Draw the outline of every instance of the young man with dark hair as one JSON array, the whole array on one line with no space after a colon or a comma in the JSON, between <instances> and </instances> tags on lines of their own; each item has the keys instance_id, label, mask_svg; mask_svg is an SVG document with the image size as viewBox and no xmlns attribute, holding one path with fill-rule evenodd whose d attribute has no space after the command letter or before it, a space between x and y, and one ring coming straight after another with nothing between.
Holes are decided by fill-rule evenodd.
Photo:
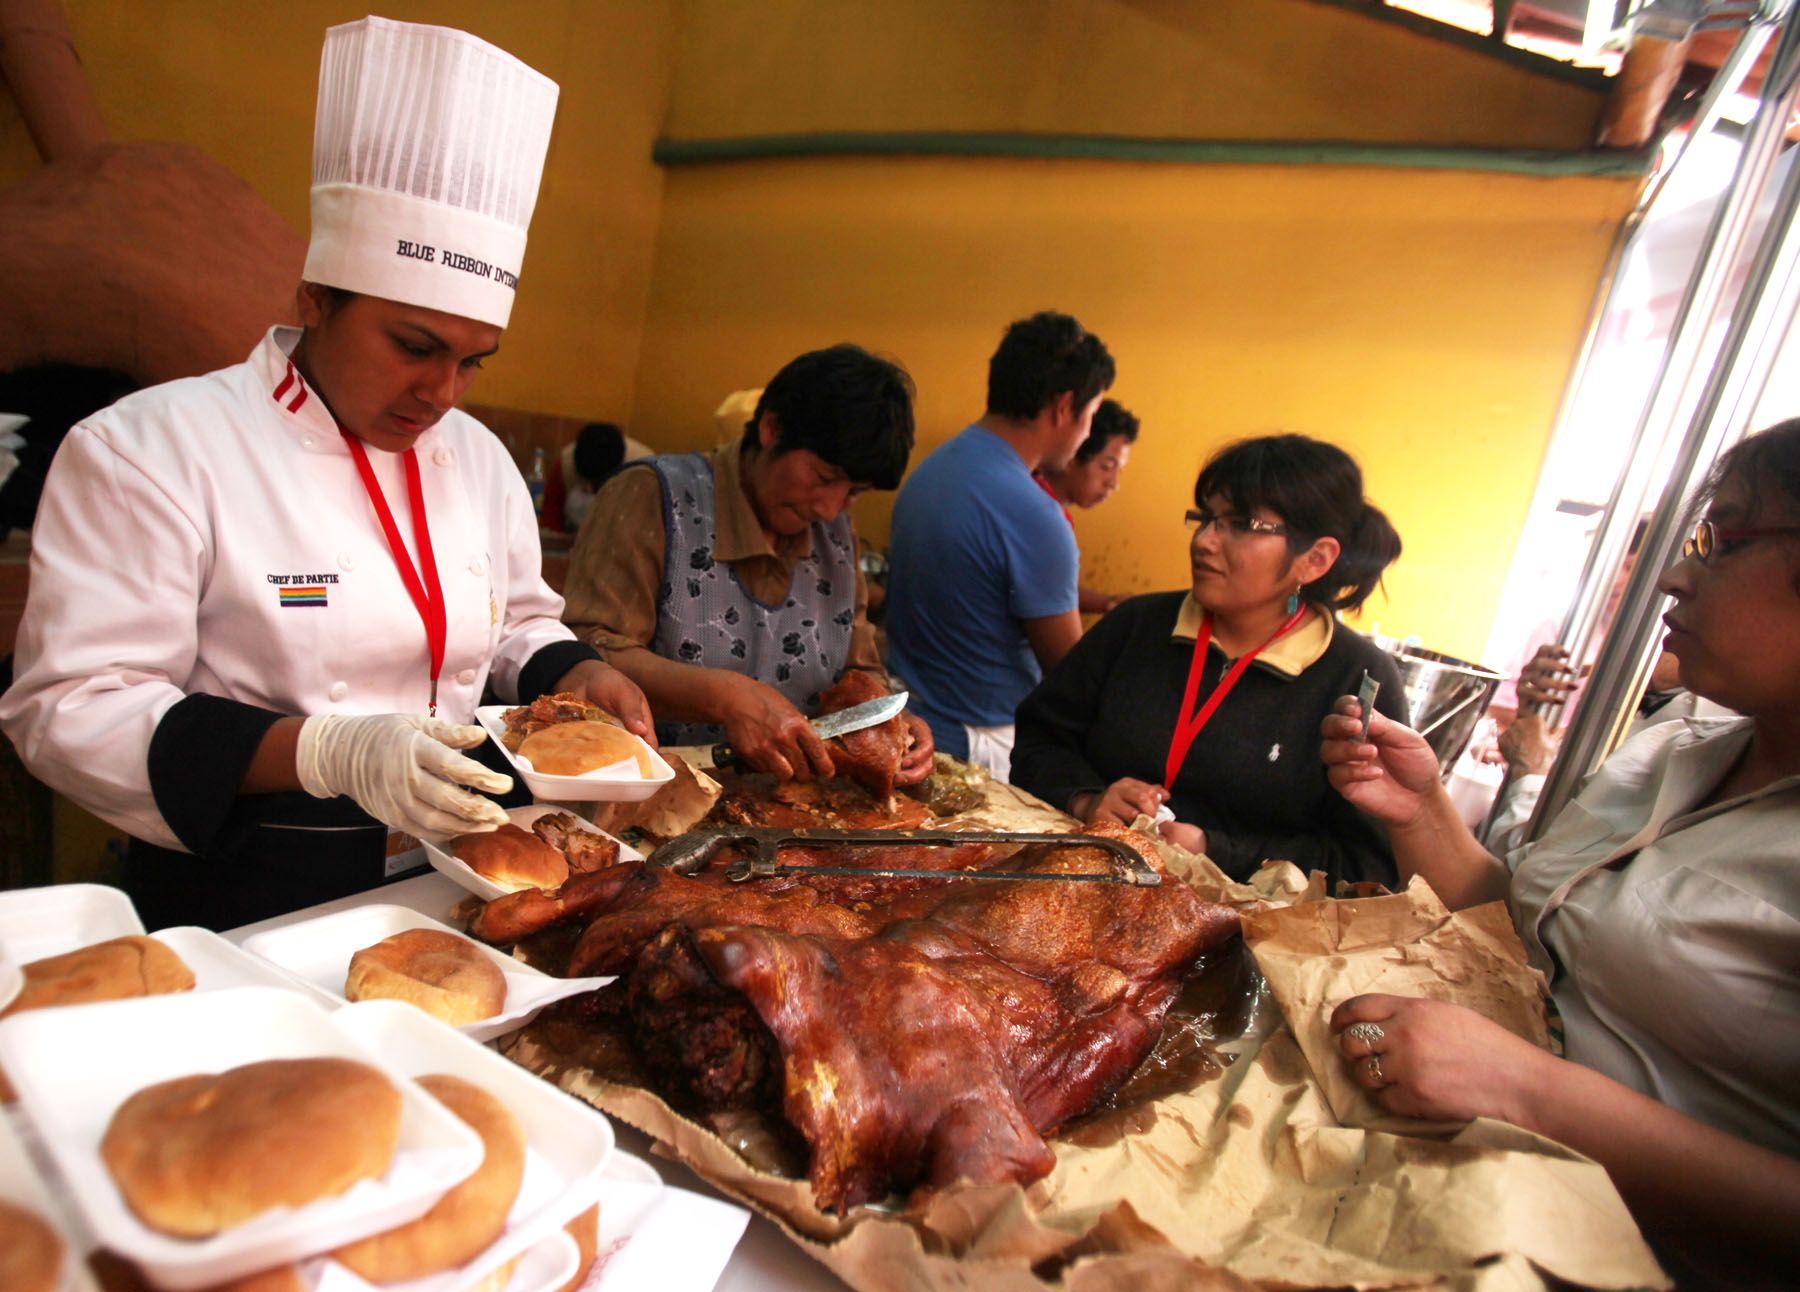
<instances>
[{"instance_id":1,"label":"young man with dark hair","mask_svg":"<svg viewBox=\"0 0 1800 1292\"><path fill-rule=\"evenodd\" d=\"M913 441L912 381L901 367L851 344L799 355L767 384L740 440L707 453L667 454L624 465L601 489L575 541L565 589L565 620L653 699L662 743L689 744L727 740L753 766L784 779L832 775L831 755L805 718L817 694L850 668L885 675L866 612L866 591L847 507L864 489L897 487ZM932 745L927 725L908 714L912 742L898 779L915 783L930 772Z\"/></svg>"},{"instance_id":2,"label":"young man with dark hair","mask_svg":"<svg viewBox=\"0 0 1800 1292\"><path fill-rule=\"evenodd\" d=\"M1061 469L1042 468L1033 476L1061 509L1072 526L1071 507L1093 508L1115 493L1141 427L1138 418L1111 398L1103 399L1093 418L1090 433L1068 465ZM1083 585L1079 590L1079 611L1084 615L1105 613L1127 597L1103 593Z\"/></svg>"},{"instance_id":3,"label":"young man with dark hair","mask_svg":"<svg viewBox=\"0 0 1800 1292\"><path fill-rule=\"evenodd\" d=\"M1103 393L1114 382L1115 366L1103 343L1068 315L1044 311L1010 326L989 364L987 410L981 418L928 456L900 490L893 515L887 618L890 663L912 692L911 706L929 722L937 747L1007 778L1015 707L1080 636L1077 545L1059 506L1031 479L1034 470L1065 467L1088 435Z\"/></svg>"}]
</instances>

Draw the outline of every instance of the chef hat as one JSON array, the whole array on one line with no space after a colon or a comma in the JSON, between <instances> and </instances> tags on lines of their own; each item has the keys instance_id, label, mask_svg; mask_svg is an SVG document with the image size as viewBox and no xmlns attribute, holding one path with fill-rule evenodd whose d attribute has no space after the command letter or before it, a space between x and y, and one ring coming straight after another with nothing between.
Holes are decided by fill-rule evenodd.
<instances>
[{"instance_id":1,"label":"chef hat","mask_svg":"<svg viewBox=\"0 0 1800 1292\"><path fill-rule=\"evenodd\" d=\"M459 30L370 17L328 29L322 55L313 155L311 240L303 276L308 281L428 307L504 327L508 323L554 115L558 85L502 50Z\"/></svg>"}]
</instances>

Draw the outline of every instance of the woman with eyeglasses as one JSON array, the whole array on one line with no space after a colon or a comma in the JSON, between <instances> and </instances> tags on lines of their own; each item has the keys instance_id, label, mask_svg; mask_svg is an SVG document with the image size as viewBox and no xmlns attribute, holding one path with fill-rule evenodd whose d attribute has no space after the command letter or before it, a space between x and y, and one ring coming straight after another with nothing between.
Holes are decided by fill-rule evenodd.
<instances>
[{"instance_id":1,"label":"woman with eyeglasses","mask_svg":"<svg viewBox=\"0 0 1800 1292\"><path fill-rule=\"evenodd\" d=\"M1439 1120L1496 1117L1539 1132L1601 1161L1681 1286L1789 1286L1800 1263L1800 419L1744 439L1722 458L1708 486L1706 515L1658 586L1674 600L1664 619L1684 686L1745 716L1674 721L1648 729L1621 746L1537 842L1498 860L1480 847L1450 805L1429 747L1415 732L1377 715L1364 741L1354 699L1346 696L1321 730L1332 781L1350 803L1386 822L1403 877L1423 876L1452 909L1506 899L1533 963L1545 973L1565 1031L1562 1060L1463 1008L1432 1001L1371 994L1342 1002L1331 1021L1355 1078L1390 1112Z\"/></svg>"},{"instance_id":2,"label":"woman with eyeglasses","mask_svg":"<svg viewBox=\"0 0 1800 1292\"><path fill-rule=\"evenodd\" d=\"M1382 685L1376 707L1399 721L1405 713L1399 672L1388 655L1338 621L1335 612L1360 607L1400 551L1400 540L1383 513L1364 497L1361 470L1344 450L1301 435L1279 435L1241 441L1217 452L1198 475L1190 520L1191 589L1134 597L1101 619L1018 709L1011 781L1083 820L1129 823L1141 815L1155 816L1169 841L1207 855L1233 877L1244 878L1271 857L1326 872L1333 880L1392 882L1395 866L1380 832L1332 790L1317 754L1318 721L1345 690L1356 691L1366 670Z\"/></svg>"}]
</instances>

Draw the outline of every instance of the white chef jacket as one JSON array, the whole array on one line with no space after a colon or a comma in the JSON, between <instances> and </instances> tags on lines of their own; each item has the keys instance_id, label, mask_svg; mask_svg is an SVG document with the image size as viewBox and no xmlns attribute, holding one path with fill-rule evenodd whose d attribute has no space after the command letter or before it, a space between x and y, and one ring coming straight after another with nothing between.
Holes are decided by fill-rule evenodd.
<instances>
[{"instance_id":1,"label":"white chef jacket","mask_svg":"<svg viewBox=\"0 0 1800 1292\"><path fill-rule=\"evenodd\" d=\"M1800 1155L1800 776L1786 778L1748 795L1697 808L1732 768L1749 743L1752 720L1688 718L1653 726L1620 747L1536 844L1513 853L1512 903L1532 963L1552 976L1552 995L1565 1023L1566 1056L1724 1131L1789 1155Z\"/></svg>"},{"instance_id":2,"label":"white chef jacket","mask_svg":"<svg viewBox=\"0 0 1800 1292\"><path fill-rule=\"evenodd\" d=\"M430 662L422 619L403 583L345 441L323 401L288 360L301 332L277 326L242 365L137 392L73 428L54 460L33 532L30 595L18 637L14 684L0 699L0 724L35 775L108 821L150 844L184 849L153 795L147 756L163 715L190 694L216 696L284 714L426 712ZM515 696L521 668L541 647L575 640L559 619L563 601L542 581L540 537L527 486L502 445L474 419L452 410L415 442L423 493L445 604L448 633L438 691L439 716L469 722L489 677L500 695ZM397 456L367 449L398 527L416 561L413 520Z\"/></svg>"}]
</instances>

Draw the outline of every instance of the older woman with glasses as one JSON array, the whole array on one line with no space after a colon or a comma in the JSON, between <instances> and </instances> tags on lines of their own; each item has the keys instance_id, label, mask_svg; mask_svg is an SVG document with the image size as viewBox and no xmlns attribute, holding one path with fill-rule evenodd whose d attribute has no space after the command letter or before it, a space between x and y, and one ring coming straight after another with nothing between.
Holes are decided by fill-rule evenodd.
<instances>
[{"instance_id":1,"label":"older woman with glasses","mask_svg":"<svg viewBox=\"0 0 1800 1292\"><path fill-rule=\"evenodd\" d=\"M1265 859L1286 859L1338 879L1393 881L1394 863L1380 832L1333 792L1317 755L1317 724L1344 690L1356 691L1366 672L1382 685L1375 707L1398 720L1405 714L1398 671L1388 655L1338 621L1334 612L1361 606L1400 551L1400 540L1383 513L1364 498L1361 470L1344 450L1299 434L1250 439L1224 448L1203 467L1193 494L1190 589L1132 598L1099 621L1018 709L1011 781L1083 820L1128 823L1143 814L1157 817L1166 839L1208 856L1234 877L1246 877Z\"/></svg>"},{"instance_id":2,"label":"older woman with glasses","mask_svg":"<svg viewBox=\"0 0 1800 1292\"><path fill-rule=\"evenodd\" d=\"M1365 735L1351 697L1323 725L1323 755L1344 798L1387 823L1403 877L1423 876L1452 909L1506 899L1533 963L1546 974L1564 1028L1562 1060L1456 1005L1383 995L1358 996L1339 1005L1331 1021L1354 1075L1389 1111L1436 1120L1496 1117L1545 1134L1601 1161L1681 1286L1789 1287L1800 1264L1800 762L1800 419L1743 440L1722 458L1709 487L1707 513L1659 585L1674 601L1664 619L1683 685L1745 717L1672 721L1644 731L1620 747L1538 841L1499 860L1479 847L1447 800L1431 751L1417 734L1377 715Z\"/></svg>"}]
</instances>

